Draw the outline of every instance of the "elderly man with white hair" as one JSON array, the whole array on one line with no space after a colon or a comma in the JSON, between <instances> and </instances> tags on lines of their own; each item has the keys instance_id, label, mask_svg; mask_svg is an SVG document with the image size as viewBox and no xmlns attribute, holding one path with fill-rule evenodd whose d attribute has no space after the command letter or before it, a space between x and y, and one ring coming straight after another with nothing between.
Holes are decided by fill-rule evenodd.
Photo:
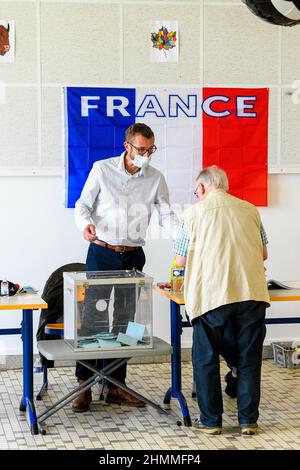
<instances>
[{"instance_id":1,"label":"elderly man with white hair","mask_svg":"<svg viewBox=\"0 0 300 470\"><path fill-rule=\"evenodd\" d=\"M208 434L221 434L223 406L221 389L219 356L222 348L223 335L227 325L230 321L234 332L237 363L237 397L238 419L242 434L251 435L256 433L259 411L262 353L263 342L265 335L265 311L270 302L264 268L264 261L267 257L266 237L257 208L245 201L228 194L228 181L226 173L217 167L213 166L202 170L197 179L197 187L195 193L199 198L198 202L185 211L181 227L175 247L177 263L182 266L186 266L184 288L186 309L193 326L193 366L200 417L196 419L194 424L197 429Z\"/></svg>"}]
</instances>

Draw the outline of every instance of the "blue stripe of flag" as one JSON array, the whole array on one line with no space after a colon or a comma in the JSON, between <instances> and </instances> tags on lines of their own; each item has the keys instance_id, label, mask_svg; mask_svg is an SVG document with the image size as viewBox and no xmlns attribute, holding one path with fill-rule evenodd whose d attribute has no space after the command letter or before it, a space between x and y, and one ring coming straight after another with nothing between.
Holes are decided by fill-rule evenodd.
<instances>
[{"instance_id":1,"label":"blue stripe of flag","mask_svg":"<svg viewBox=\"0 0 300 470\"><path fill-rule=\"evenodd\" d=\"M95 161L102 160L114 156L120 155L124 149L123 143L125 139L125 132L126 128L135 123L136 97L136 89L120 88L72 87L68 87L66 91L67 125L67 140L66 144L67 148L67 183L66 206L70 208L75 206L75 202L80 196L81 192L90 170ZM130 116L123 116L120 111L115 110L113 117L107 117L107 96L123 96L128 99L129 104L126 108ZM97 105L97 108L89 109L88 116L81 116L81 96L99 96L99 100L90 100L88 104Z\"/></svg>"}]
</instances>

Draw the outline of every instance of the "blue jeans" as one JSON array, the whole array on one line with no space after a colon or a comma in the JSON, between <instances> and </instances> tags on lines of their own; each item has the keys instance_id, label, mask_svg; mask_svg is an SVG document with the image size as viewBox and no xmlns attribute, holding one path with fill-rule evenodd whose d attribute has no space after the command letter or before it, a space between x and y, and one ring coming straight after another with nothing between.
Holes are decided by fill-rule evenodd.
<instances>
[{"instance_id":1,"label":"blue jeans","mask_svg":"<svg viewBox=\"0 0 300 470\"><path fill-rule=\"evenodd\" d=\"M225 360L229 368L235 367L236 369L237 365L237 352L236 341L233 330L232 324L233 323L229 320L226 325L223 335L222 344L220 353L221 355Z\"/></svg>"},{"instance_id":2,"label":"blue jeans","mask_svg":"<svg viewBox=\"0 0 300 470\"><path fill-rule=\"evenodd\" d=\"M103 247L94 243L90 243L86 263L88 271L125 270L130 270L134 268L142 271L145 263L145 256L142 248L132 251L128 251L121 253L108 248ZM119 288L115 290L114 314L113 319L113 332L117 333L125 330L119 325L127 326L129 320L133 320L135 313L135 297L125 285L125 289ZM88 317L86 322L83 320L81 331L82 335L94 334L95 330L94 326L99 318L99 313L96 308L96 303L100 298L109 299L111 292L111 287L99 286L95 286L95 288L88 289L85 301L88 307ZM93 372L76 362L76 377L81 380L87 380L93 376ZM111 376L125 384L126 372L126 363L112 373ZM104 323L99 325L99 330L106 330L108 326L108 305L107 312L101 312L101 317L104 318ZM102 367L104 362L92 360L88 363L95 366ZM108 383L108 388L116 388L112 383ZM112 360L106 360L107 365ZM88 330L91 326L91 331Z\"/></svg>"},{"instance_id":3,"label":"blue jeans","mask_svg":"<svg viewBox=\"0 0 300 470\"><path fill-rule=\"evenodd\" d=\"M220 375L220 367L219 356L222 348L223 336L227 323L231 321L234 336L236 342L237 374L237 396L238 420L240 425L255 424L259 417L260 386L263 342L266 330L264 322L266 306L265 302L245 301L222 306L206 313L193 321L193 346L192 355L197 397L200 413L200 419L203 424L209 427L221 426L223 409Z\"/></svg>"},{"instance_id":4,"label":"blue jeans","mask_svg":"<svg viewBox=\"0 0 300 470\"><path fill-rule=\"evenodd\" d=\"M222 357L223 357L227 364L230 369L237 367L237 354L236 341L235 339L231 321L229 320L226 325L225 330L224 328L222 343L220 353ZM187 320L191 323L190 319L186 311L185 313Z\"/></svg>"}]
</instances>

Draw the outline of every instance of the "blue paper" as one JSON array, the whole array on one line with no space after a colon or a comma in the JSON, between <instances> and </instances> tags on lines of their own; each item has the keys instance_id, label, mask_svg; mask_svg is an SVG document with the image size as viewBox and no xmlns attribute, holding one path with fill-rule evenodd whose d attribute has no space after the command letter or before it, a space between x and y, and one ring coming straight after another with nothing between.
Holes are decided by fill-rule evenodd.
<instances>
[{"instance_id":1,"label":"blue paper","mask_svg":"<svg viewBox=\"0 0 300 470\"><path fill-rule=\"evenodd\" d=\"M127 327L126 334L128 336L135 338L139 341L142 341L144 335L145 329L145 325L134 322L129 322Z\"/></svg>"},{"instance_id":2,"label":"blue paper","mask_svg":"<svg viewBox=\"0 0 300 470\"><path fill-rule=\"evenodd\" d=\"M121 343L117 340L103 339L98 339L98 343L99 347L104 348L108 348L108 349L112 348L121 347Z\"/></svg>"},{"instance_id":3,"label":"blue paper","mask_svg":"<svg viewBox=\"0 0 300 470\"><path fill-rule=\"evenodd\" d=\"M82 340L78 342L79 347L81 348L88 349L93 348L98 348L98 341L92 340Z\"/></svg>"},{"instance_id":4,"label":"blue paper","mask_svg":"<svg viewBox=\"0 0 300 470\"><path fill-rule=\"evenodd\" d=\"M96 333L95 338L100 339L109 340L116 339L117 337L117 335L113 333L107 332L103 332L98 334L97 335Z\"/></svg>"},{"instance_id":5,"label":"blue paper","mask_svg":"<svg viewBox=\"0 0 300 470\"><path fill-rule=\"evenodd\" d=\"M131 346L136 346L138 342L139 341L135 338L122 333L119 333L117 339L117 341L121 342L123 344Z\"/></svg>"}]
</instances>

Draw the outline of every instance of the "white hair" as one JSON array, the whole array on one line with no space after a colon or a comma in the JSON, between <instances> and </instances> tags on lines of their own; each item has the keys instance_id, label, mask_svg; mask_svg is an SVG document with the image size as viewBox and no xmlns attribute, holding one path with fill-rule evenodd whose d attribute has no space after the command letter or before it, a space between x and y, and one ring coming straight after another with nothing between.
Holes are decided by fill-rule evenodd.
<instances>
[{"instance_id":1,"label":"white hair","mask_svg":"<svg viewBox=\"0 0 300 470\"><path fill-rule=\"evenodd\" d=\"M216 189L222 189L227 192L229 187L227 175L225 171L221 169L214 165L209 167L208 167L201 170L197 178L197 182L202 183L205 187L212 186Z\"/></svg>"}]
</instances>

